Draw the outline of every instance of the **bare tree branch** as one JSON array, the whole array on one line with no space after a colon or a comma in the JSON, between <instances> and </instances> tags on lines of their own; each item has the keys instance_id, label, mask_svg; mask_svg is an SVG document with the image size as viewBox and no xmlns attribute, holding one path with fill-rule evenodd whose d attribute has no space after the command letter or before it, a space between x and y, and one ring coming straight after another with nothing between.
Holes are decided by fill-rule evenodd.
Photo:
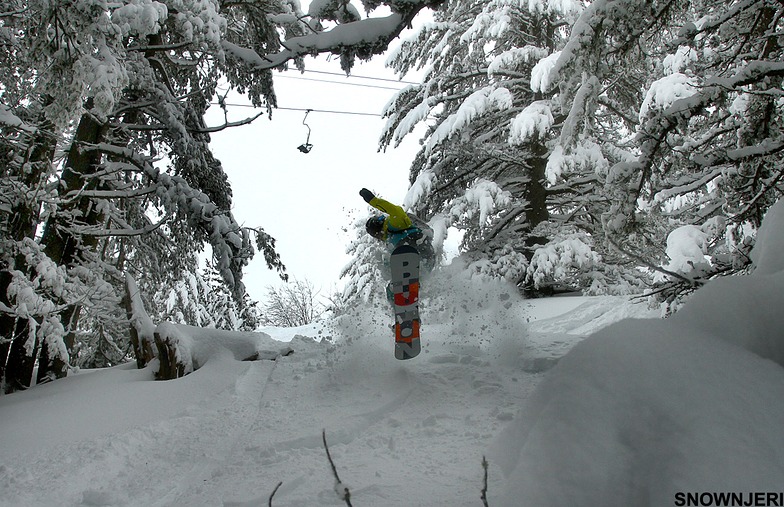
<instances>
[{"instance_id":1,"label":"bare tree branch","mask_svg":"<svg viewBox=\"0 0 784 507\"><path fill-rule=\"evenodd\" d=\"M331 456L327 443L325 429L322 432L322 438L326 453L333 472L333 474L336 480L336 485L335 490L339 497L344 500L348 507L352 507L350 500L350 491L342 482L339 477L335 464Z\"/></svg>"},{"instance_id":2,"label":"bare tree branch","mask_svg":"<svg viewBox=\"0 0 784 507\"><path fill-rule=\"evenodd\" d=\"M272 492L269 498L268 505L268 507L272 507L272 502L273 498L283 483L282 481L278 483Z\"/></svg>"},{"instance_id":3,"label":"bare tree branch","mask_svg":"<svg viewBox=\"0 0 784 507\"><path fill-rule=\"evenodd\" d=\"M206 127L198 128L186 127L188 132L199 134L208 134L218 132L228 128L246 125L251 123L267 112L262 111L257 114L239 121L231 122L226 121L224 124L212 127ZM133 131L165 131L169 126L162 124L139 124L117 123L112 123L111 126L115 128L120 128Z\"/></svg>"},{"instance_id":4,"label":"bare tree branch","mask_svg":"<svg viewBox=\"0 0 784 507\"><path fill-rule=\"evenodd\" d=\"M488 484L488 463L485 456L483 456L482 461L482 465L484 473L483 482L483 487L481 491L481 495L480 497L483 503L483 507L489 507L487 498Z\"/></svg>"},{"instance_id":5,"label":"bare tree branch","mask_svg":"<svg viewBox=\"0 0 784 507\"><path fill-rule=\"evenodd\" d=\"M303 281L295 279L279 287L268 286L266 300L263 304L263 321L268 325L283 327L295 327L309 324L317 318L323 311L323 305L317 302L318 291L315 291L313 285L307 280Z\"/></svg>"}]
</instances>

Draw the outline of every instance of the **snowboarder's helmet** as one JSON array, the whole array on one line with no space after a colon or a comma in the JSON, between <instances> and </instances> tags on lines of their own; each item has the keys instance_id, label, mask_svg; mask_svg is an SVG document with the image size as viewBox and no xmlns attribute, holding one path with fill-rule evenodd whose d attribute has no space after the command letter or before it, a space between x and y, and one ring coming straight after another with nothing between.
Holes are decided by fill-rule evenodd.
<instances>
[{"instance_id":1,"label":"snowboarder's helmet","mask_svg":"<svg viewBox=\"0 0 784 507\"><path fill-rule=\"evenodd\" d=\"M384 227L385 216L374 216L369 219L366 223L366 230L369 234L375 238L380 240L384 240Z\"/></svg>"}]
</instances>

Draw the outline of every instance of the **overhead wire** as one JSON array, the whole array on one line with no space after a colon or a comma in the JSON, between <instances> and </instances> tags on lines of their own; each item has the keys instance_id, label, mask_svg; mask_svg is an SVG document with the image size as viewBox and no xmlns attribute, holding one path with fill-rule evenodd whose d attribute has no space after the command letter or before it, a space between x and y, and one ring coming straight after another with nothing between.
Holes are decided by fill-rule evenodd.
<instances>
[{"instance_id":1,"label":"overhead wire","mask_svg":"<svg viewBox=\"0 0 784 507\"><path fill-rule=\"evenodd\" d=\"M342 82L331 80L310 78L297 76L278 75L274 77L276 77L299 80L306 81L328 83L332 84L354 86L367 88L371 88L393 90L399 91L403 88L385 86L371 85L362 83L358 83Z\"/></svg>"},{"instance_id":2,"label":"overhead wire","mask_svg":"<svg viewBox=\"0 0 784 507\"><path fill-rule=\"evenodd\" d=\"M309 73L313 73L329 75L340 76L351 78L351 77L355 78L373 80L390 82L415 85L422 84L417 82L409 81L405 81L396 79L376 77L368 76L364 76L352 74L347 75L342 73L305 69L304 72Z\"/></svg>"},{"instance_id":3,"label":"overhead wire","mask_svg":"<svg viewBox=\"0 0 784 507\"><path fill-rule=\"evenodd\" d=\"M276 74L275 76L284 78L344 85L380 89L386 89L399 91L403 88L395 87L389 87L357 83L343 82L331 80L308 78L297 76L289 76L281 74ZM317 109L309 108L276 107L273 109L280 110L307 112L315 112L333 114L340 114L362 116L367 116L381 117L383 116L379 113ZM369 76L350 75L345 77L347 77L405 84L415 85L421 83ZM313 70L305 69L305 72L338 76L346 76L344 74L333 72ZM224 106L243 107L255 107L250 104L223 103ZM213 102L212 105L219 105L221 104Z\"/></svg>"},{"instance_id":4,"label":"overhead wire","mask_svg":"<svg viewBox=\"0 0 784 507\"><path fill-rule=\"evenodd\" d=\"M279 107L275 108L279 110L302 111L307 111L324 113L335 114L342 114L364 116L372 116L379 117L383 116L379 113L359 112L346 111L332 110L324 110L309 108L310 109L300 108L296 108Z\"/></svg>"},{"instance_id":5,"label":"overhead wire","mask_svg":"<svg viewBox=\"0 0 784 507\"><path fill-rule=\"evenodd\" d=\"M370 116L381 117L381 113L358 112L350 111L328 110L309 108L276 107L274 107L273 110L281 110L305 112L314 112L334 114L342 114L364 116ZM224 103L225 106L241 107L245 107L256 108L251 104ZM220 105L218 102L211 102L211 105Z\"/></svg>"}]
</instances>

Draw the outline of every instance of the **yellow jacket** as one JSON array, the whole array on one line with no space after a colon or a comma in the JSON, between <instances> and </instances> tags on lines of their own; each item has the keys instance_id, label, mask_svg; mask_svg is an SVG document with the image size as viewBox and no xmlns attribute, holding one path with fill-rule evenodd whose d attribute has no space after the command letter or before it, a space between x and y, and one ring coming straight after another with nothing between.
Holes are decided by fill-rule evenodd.
<instances>
[{"instance_id":1,"label":"yellow jacket","mask_svg":"<svg viewBox=\"0 0 784 507\"><path fill-rule=\"evenodd\" d=\"M403 208L378 197L375 197L369 201L370 205L388 215L384 222L383 230L386 237L387 231L397 232L407 229L412 226L412 221L403 209Z\"/></svg>"}]
</instances>

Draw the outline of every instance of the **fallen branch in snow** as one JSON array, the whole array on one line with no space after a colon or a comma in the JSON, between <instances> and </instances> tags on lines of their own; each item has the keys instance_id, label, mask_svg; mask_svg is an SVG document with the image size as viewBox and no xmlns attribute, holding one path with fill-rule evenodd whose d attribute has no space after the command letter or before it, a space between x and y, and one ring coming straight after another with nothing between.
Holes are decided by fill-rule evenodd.
<instances>
[{"instance_id":1,"label":"fallen branch in snow","mask_svg":"<svg viewBox=\"0 0 784 507\"><path fill-rule=\"evenodd\" d=\"M345 501L345 502L348 507L352 507L350 500L350 490L342 482L339 477L335 464L330 454L326 439L326 433L324 429L322 432L322 438L326 453L334 476L336 480L335 487L335 491L339 498Z\"/></svg>"},{"instance_id":2,"label":"fallen branch in snow","mask_svg":"<svg viewBox=\"0 0 784 507\"><path fill-rule=\"evenodd\" d=\"M268 505L268 507L272 507L272 502L273 498L283 483L282 481L278 483L272 492L269 498Z\"/></svg>"},{"instance_id":3,"label":"fallen branch in snow","mask_svg":"<svg viewBox=\"0 0 784 507\"><path fill-rule=\"evenodd\" d=\"M487 500L488 482L488 463L485 456L483 456L482 461L482 465L484 472L483 483L483 487L481 491L481 495L480 497L483 503L484 507L490 507Z\"/></svg>"},{"instance_id":4,"label":"fallen branch in snow","mask_svg":"<svg viewBox=\"0 0 784 507\"><path fill-rule=\"evenodd\" d=\"M137 284L131 275L127 272L126 276L125 293L123 301L125 306L128 319L130 325L129 330L130 338L134 351L138 368L143 368L153 360L156 356L154 344L154 331L155 327L144 307Z\"/></svg>"},{"instance_id":5,"label":"fallen branch in snow","mask_svg":"<svg viewBox=\"0 0 784 507\"><path fill-rule=\"evenodd\" d=\"M156 373L156 380L171 380L182 377L198 369L213 357L229 353L237 361L277 360L280 356L287 356L294 351L289 345L274 340L264 333L248 332L238 332L204 328L164 322L157 325L154 335L159 359L159 369Z\"/></svg>"}]
</instances>

